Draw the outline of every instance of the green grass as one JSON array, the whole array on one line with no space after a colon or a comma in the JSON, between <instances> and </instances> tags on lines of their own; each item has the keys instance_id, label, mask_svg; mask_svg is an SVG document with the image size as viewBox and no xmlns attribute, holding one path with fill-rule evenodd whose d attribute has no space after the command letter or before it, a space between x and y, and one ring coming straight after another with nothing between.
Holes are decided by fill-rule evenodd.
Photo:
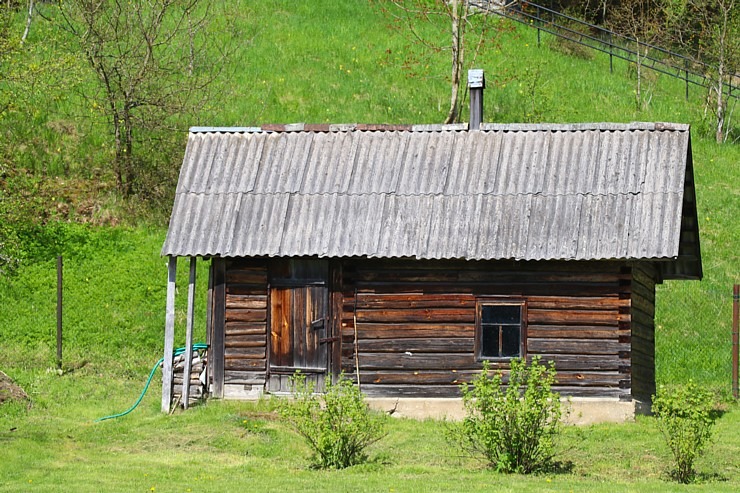
<instances>
[{"instance_id":1,"label":"green grass","mask_svg":"<svg viewBox=\"0 0 740 493\"><path fill-rule=\"evenodd\" d=\"M576 491L681 491L686 488L666 481L671 459L652 418L639 418L636 423L567 428L558 452L558 459L571 462L569 472L527 476L497 474L472 459L462 457L443 440L444 422L391 419L388 436L370 449L371 463L339 471L310 470L307 446L272 413L270 403L211 402L171 416L160 415L157 391L147 396L139 410L123 418L94 424L93 419L125 405L131 389L122 383L107 383L104 376L91 368L60 377L52 373L40 375L33 409L0 415L0 442L4 454L0 466L0 491L156 491L167 492L206 491L386 491L409 492L448 491ZM718 439L696 466L704 479L690 489L698 491L735 491L740 483L740 467L735 459L740 451L740 411L736 408L722 417L717 426Z\"/></svg>"},{"instance_id":2,"label":"green grass","mask_svg":"<svg viewBox=\"0 0 740 493\"><path fill-rule=\"evenodd\" d=\"M0 406L0 491L225 491L484 491L682 491L688 488L665 481L670 459L652 420L568 430L561 459L574 461L572 473L532 477L500 476L453 455L441 438L441 423L393 420L389 436L374 449L375 463L339 472L308 471L304 445L268 414L269 407L216 401L170 417L160 415L157 379L139 409L125 418L94 424L93 419L127 409L137 398L152 364L161 356L167 269L160 253L169 206L150 207L125 202L111 192L110 149L104 127L77 92L91 83L79 59L58 59L61 92L46 90L41 82L18 93L18 105L0 119L0 163L0 210L22 224L18 237L25 258L15 276L0 278L0 366L32 396L32 409L14 403ZM618 60L611 74L607 55L596 54L591 60L567 57L552 49L547 35L538 48L535 30L518 29L501 37L499 47L480 57L477 65L487 70L486 122L674 121L691 123L704 273L704 281L668 281L658 288L656 330L658 383L697 381L727 397L730 388L731 310L732 283L740 283L740 147L714 144L703 111L703 93L694 87L687 102L682 82L662 76L653 79L648 109L636 111L629 68ZM181 124L211 126L301 122L433 123L443 121L448 103L446 54L424 53L408 38L388 28L388 19L376 8L363 1L240 1L234 2L238 34L234 39L220 17L218 35L236 47L227 78L208 110ZM698 465L706 480L690 490L736 491L740 482L737 460L740 444L740 410L734 404L718 423L717 441ZM56 283L55 255L65 254L64 365L78 368L60 377L55 372ZM52 27L39 19L23 54L25 62L40 64L50 60ZM179 264L176 346L184 343L186 264ZM204 340L206 264L199 261L196 340ZM175 183L156 182L171 197ZM74 221L87 221L108 226L79 226ZM50 223L38 228L40 216Z\"/></svg>"}]
</instances>

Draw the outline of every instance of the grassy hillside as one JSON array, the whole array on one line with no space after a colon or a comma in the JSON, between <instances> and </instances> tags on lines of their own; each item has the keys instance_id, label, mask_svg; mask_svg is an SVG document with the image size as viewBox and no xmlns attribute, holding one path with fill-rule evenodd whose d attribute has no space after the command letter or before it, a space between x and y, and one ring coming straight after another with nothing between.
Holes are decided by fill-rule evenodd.
<instances>
[{"instance_id":1,"label":"grassy hillside","mask_svg":"<svg viewBox=\"0 0 740 493\"><path fill-rule=\"evenodd\" d=\"M92 419L124 409L135 400L152 365L162 355L166 266L159 253L165 232L166 206L146 207L115 195L108 165L111 153L99 115L91 115L79 93L91 83L81 60L57 57L69 75L56 93L30 89L17 97L24 103L0 118L0 136L15 138L10 160L0 161L0 212L14 221L12 232L21 262L15 275L0 277L0 367L24 387L35 403L29 411L20 405L0 406L0 491L19 491L32 483L36 491L58 491L61 483L82 491L122 490L160 491L270 489L312 490L321 485L333 490L370 491L502 490L566 490L613 491L615 483L627 491L671 490L662 480L668 456L650 419L621 427L596 427L571 435L566 452L576 464L574 473L555 477L503 478L479 469L461 472L471 464L444 455L439 424L394 423L389 448L400 452L381 452L375 464L336 475L303 470L304 462L283 452L304 452L283 428L265 418L259 432L246 428L266 410L233 403L212 403L171 419L158 415L157 382L135 415L95 426ZM538 47L535 31L518 26L478 59L477 66L486 69L485 120L501 122L671 121L691 123L704 273L703 282L667 282L658 288L657 339L658 383L697 380L728 396L730 386L731 312L732 283L740 283L740 147L713 144L700 90L694 88L687 102L682 84L663 76L650 76L652 100L646 110L635 110L633 72L619 60L610 74L607 55L578 58L565 56L547 35ZM216 32L236 48L227 77L207 111L186 122L175 137L184 143L186 125L218 126L300 122L430 123L443 121L448 103L446 53L426 52L409 37L388 28L389 20L372 2L319 0L291 1L234 1L237 29ZM734 491L740 483L740 471L733 459L740 451L737 408L721 419L721 437L700 468L720 480L697 489ZM64 364L78 369L59 378L54 371L56 254L65 254ZM40 20L35 25L24 56L40 63L57 55L48 40L52 26ZM178 346L184 342L186 265L181 261L177 319ZM200 263L196 340L204 338L205 264ZM164 198L172 196L178 164L175 157L156 185Z\"/></svg>"},{"instance_id":2,"label":"grassy hillside","mask_svg":"<svg viewBox=\"0 0 740 493\"><path fill-rule=\"evenodd\" d=\"M26 260L17 277L5 280L0 299L11 301L0 317L5 339L24 346L40 344L41 326L54 327L52 258L59 252L68 252L67 309L70 341L81 341L80 352L98 351L104 361L109 344L150 355L159 348L164 284L164 262L156 260L170 201L155 208L153 215L135 201L124 202L110 189L112 181L105 164L111 157L102 120L93 116L79 116L86 100L79 94L91 85L83 60L68 57L71 91L52 93L22 93L32 103L34 119L23 119L23 107L7 113L0 123L0 130L35 137L16 149L16 159L0 178L5 196L0 209L23 225L14 237ZM657 324L658 381L694 379L725 389L729 388L731 301L732 283L740 281L738 198L740 191L740 151L737 145L718 146L710 141L711 134L703 108L703 92L694 88L687 102L682 82L650 73L646 84L652 101L644 111L634 109L634 70L617 59L610 74L608 55L596 54L578 58L563 55L559 43L544 34L539 47L535 30L516 26L506 30L478 57L476 66L486 69L485 120L503 122L666 121L691 122L705 280L701 282L668 282L659 288ZM195 125L245 126L271 122L340 122L426 123L443 121L448 106L447 53L427 50L406 33L389 28L390 18L375 5L364 2L243 2L237 2L235 27L217 32L235 47L222 89L207 111L184 123ZM50 48L42 42L53 33L54 25L38 19L28 44L26 56L48 61ZM93 229L53 225L58 220L130 225L130 229ZM163 181L157 184L167 198L173 196L174 182ZM181 147L164 176L175 178ZM109 331L114 329L121 342L111 343ZM67 163L58 167L56 158L64 155ZM223 19L215 17L214 26L223 26ZM87 274L74 278L76 269ZM33 173L19 173L24 167Z\"/></svg>"}]
</instances>

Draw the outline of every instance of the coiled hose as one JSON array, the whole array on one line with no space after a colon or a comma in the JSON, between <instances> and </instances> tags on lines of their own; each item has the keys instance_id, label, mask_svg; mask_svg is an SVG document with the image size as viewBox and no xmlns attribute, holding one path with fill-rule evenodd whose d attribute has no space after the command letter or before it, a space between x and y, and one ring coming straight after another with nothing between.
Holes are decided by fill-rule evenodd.
<instances>
[{"instance_id":1,"label":"coiled hose","mask_svg":"<svg viewBox=\"0 0 740 493\"><path fill-rule=\"evenodd\" d=\"M96 419L95 422L99 422L124 416L133 411L140 403L143 399L147 391L157 369L164 361L164 357L161 357L153 367L149 375L143 390L135 403L126 411ZM203 343L197 343L192 345L193 351L208 349L208 345ZM186 347L180 347L173 351L173 357L179 356L186 351Z\"/></svg>"}]
</instances>

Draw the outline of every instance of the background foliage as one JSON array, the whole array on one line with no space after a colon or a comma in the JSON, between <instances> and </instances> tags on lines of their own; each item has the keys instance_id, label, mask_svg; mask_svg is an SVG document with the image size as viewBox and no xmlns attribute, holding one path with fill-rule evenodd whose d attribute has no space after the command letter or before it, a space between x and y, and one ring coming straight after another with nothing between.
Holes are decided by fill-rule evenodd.
<instances>
[{"instance_id":1,"label":"background foliage","mask_svg":"<svg viewBox=\"0 0 740 493\"><path fill-rule=\"evenodd\" d=\"M387 448L404 452L390 455L382 469L375 462L330 477L301 471L305 452L264 410L231 403L211 403L170 419L159 416L156 391L129 418L92 426L91 420L127 408L137 397L153 363L161 356L167 269L160 253L188 125L239 126L292 122L434 123L443 121L449 108L448 60L431 56L420 73L410 40L390 29L384 12L363 1L309 0L293 2L236 0L229 22L214 14L213 35L235 48L212 100L196 114L161 133L172 145L155 146L146 156L154 170L135 195L125 200L117 191L111 168L113 152L100 116L83 95L93 82L82 57L65 50L67 38L52 22L36 17L25 45L18 42L25 25L25 12L0 8L8 23L0 42L0 128L0 367L28 391L34 407L0 407L0 491L23 491L31 481L37 491L57 491L62 483L82 492L127 489L181 491L207 484L214 491L254 488L386 490L544 490L552 487L544 477L503 479L463 470L464 459L438 455L446 448L438 424L392 421ZM635 109L633 70L617 60L611 75L608 56L574 57L563 55L547 35L538 47L536 31L517 26L477 60L487 75L484 120L499 122L670 121L691 123L704 281L669 281L659 286L656 317L657 377L659 383L694 381L728 397L730 385L731 284L740 282L740 214L740 150L733 144L717 145L704 91L692 88L686 101L682 82L655 74L650 105ZM589 427L590 441L568 451L575 464L574 474L553 478L559 490L659 490L669 456L651 419L631 425ZM696 467L717 473L723 481L696 486L707 491L737 491L740 442L737 409L733 407L717 424L718 440ZM65 255L65 367L78 369L61 377L47 370L54 366L55 292L55 255ZM199 262L196 340L204 340L207 262ZM177 309L176 347L184 344L185 300L181 283ZM260 421L263 432L250 432L239 424L245 419ZM181 262L178 281L185 283L187 267ZM175 476L189 478L176 488Z\"/></svg>"}]
</instances>

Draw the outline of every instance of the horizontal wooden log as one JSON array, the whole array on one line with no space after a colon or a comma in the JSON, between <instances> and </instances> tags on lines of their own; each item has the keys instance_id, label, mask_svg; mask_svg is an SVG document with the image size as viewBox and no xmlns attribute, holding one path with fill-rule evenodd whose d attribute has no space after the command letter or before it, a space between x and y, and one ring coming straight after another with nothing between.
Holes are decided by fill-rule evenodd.
<instances>
[{"instance_id":1,"label":"horizontal wooden log","mask_svg":"<svg viewBox=\"0 0 740 493\"><path fill-rule=\"evenodd\" d=\"M227 294L226 299L226 309L266 309L267 305L267 295L251 295L231 294Z\"/></svg>"},{"instance_id":2,"label":"horizontal wooden log","mask_svg":"<svg viewBox=\"0 0 740 493\"><path fill-rule=\"evenodd\" d=\"M414 397L437 398L452 398L461 396L461 392L458 386L453 384L447 385L380 385L375 384L371 385L366 385L362 386L362 392L368 397Z\"/></svg>"},{"instance_id":3,"label":"horizontal wooden log","mask_svg":"<svg viewBox=\"0 0 740 493\"><path fill-rule=\"evenodd\" d=\"M266 269L240 270L232 268L226 270L226 284L267 284L267 273Z\"/></svg>"},{"instance_id":4,"label":"horizontal wooden log","mask_svg":"<svg viewBox=\"0 0 740 493\"><path fill-rule=\"evenodd\" d=\"M629 293L631 287L627 286L622 287L615 284L577 283L519 283L515 285L508 283L495 284L491 283L440 283L430 282L411 284L396 282L379 283L381 282L368 283L358 281L352 285L361 290L377 294L402 292L411 293L443 294L448 293L452 290L457 293L468 293L478 296L494 295L499 296L506 296L515 293L522 296L547 295L557 292L565 296L605 296L617 293Z\"/></svg>"},{"instance_id":5,"label":"horizontal wooden log","mask_svg":"<svg viewBox=\"0 0 740 493\"><path fill-rule=\"evenodd\" d=\"M266 359L255 359L233 358L226 357L224 367L226 372L232 370L236 371L265 370L266 366Z\"/></svg>"},{"instance_id":6,"label":"horizontal wooden log","mask_svg":"<svg viewBox=\"0 0 740 493\"><path fill-rule=\"evenodd\" d=\"M438 294L434 295L420 294L359 294L356 301L356 306L358 310L363 309L405 309L428 308L474 308L476 303L475 297L470 294ZM345 309L353 310L355 305L354 300L353 303L345 303Z\"/></svg>"},{"instance_id":7,"label":"horizontal wooden log","mask_svg":"<svg viewBox=\"0 0 740 493\"><path fill-rule=\"evenodd\" d=\"M448 268L442 268L433 270L420 268L414 269L370 270L360 270L353 276L357 281L368 282L391 282L406 283L429 282L466 283L505 283L511 285L515 285L521 282L528 283L534 282L543 284L563 282L616 283L622 280L631 280L631 274L627 273L586 271L582 269L574 272L539 270L527 271L528 270L506 271L495 269L487 269L473 270L459 269L452 266Z\"/></svg>"},{"instance_id":8,"label":"horizontal wooden log","mask_svg":"<svg viewBox=\"0 0 740 493\"><path fill-rule=\"evenodd\" d=\"M529 309L586 310L616 310L621 307L628 307L630 303L629 299L621 299L616 295L611 296L593 297L575 297L553 296L532 296L527 298L527 304Z\"/></svg>"},{"instance_id":9,"label":"horizontal wooden log","mask_svg":"<svg viewBox=\"0 0 740 493\"><path fill-rule=\"evenodd\" d=\"M234 337L227 337L225 340L225 348L241 348L266 347L266 339L263 334L260 339L254 339L255 336L240 336L238 340Z\"/></svg>"},{"instance_id":10,"label":"horizontal wooden log","mask_svg":"<svg viewBox=\"0 0 740 493\"><path fill-rule=\"evenodd\" d=\"M267 286L263 284L226 284L226 292L228 295L247 296L261 296L267 294Z\"/></svg>"},{"instance_id":11,"label":"horizontal wooden log","mask_svg":"<svg viewBox=\"0 0 740 493\"><path fill-rule=\"evenodd\" d=\"M632 276L633 282L640 284L650 289L654 289L656 281L655 277L655 273L649 273L646 269L642 268L633 268L632 271Z\"/></svg>"},{"instance_id":12,"label":"horizontal wooden log","mask_svg":"<svg viewBox=\"0 0 740 493\"><path fill-rule=\"evenodd\" d=\"M580 355L558 354L541 354L541 362L545 363L552 361L555 365L556 371L619 371L625 364L629 365L629 362L625 363L624 359L620 358L616 355ZM530 359L534 355L530 353L527 358Z\"/></svg>"},{"instance_id":13,"label":"horizontal wooden log","mask_svg":"<svg viewBox=\"0 0 740 493\"><path fill-rule=\"evenodd\" d=\"M576 325L580 324L593 326L616 325L621 321L630 322L629 314L620 314L614 310L553 310L527 309L527 319L529 324L550 325Z\"/></svg>"},{"instance_id":14,"label":"horizontal wooden log","mask_svg":"<svg viewBox=\"0 0 740 493\"><path fill-rule=\"evenodd\" d=\"M636 296L633 294L631 305L632 309L637 309L650 316L653 317L655 313L655 300L650 300L640 296Z\"/></svg>"},{"instance_id":15,"label":"horizontal wooden log","mask_svg":"<svg viewBox=\"0 0 740 493\"><path fill-rule=\"evenodd\" d=\"M225 383L230 384L259 385L264 385L266 381L266 377L265 372L236 371L232 370L227 370L224 374Z\"/></svg>"},{"instance_id":16,"label":"horizontal wooden log","mask_svg":"<svg viewBox=\"0 0 740 493\"><path fill-rule=\"evenodd\" d=\"M266 356L266 350L264 345L260 347L231 347L227 345L225 348L225 359L264 359Z\"/></svg>"},{"instance_id":17,"label":"horizontal wooden log","mask_svg":"<svg viewBox=\"0 0 740 493\"><path fill-rule=\"evenodd\" d=\"M633 333L640 335L641 334L646 334L650 332L650 329L654 327L654 319L651 317L638 310L633 310L632 313L633 322L632 325L633 329Z\"/></svg>"},{"instance_id":18,"label":"horizontal wooden log","mask_svg":"<svg viewBox=\"0 0 740 493\"><path fill-rule=\"evenodd\" d=\"M190 385L193 386L201 386L200 381L197 375L190 379ZM178 385L182 385L183 381L181 374L180 376L175 376L173 379L173 383Z\"/></svg>"},{"instance_id":19,"label":"horizontal wooden log","mask_svg":"<svg viewBox=\"0 0 740 493\"><path fill-rule=\"evenodd\" d=\"M424 370L420 371L361 371L360 376L361 384L412 385L426 385L439 384L458 385L472 382L481 372L477 370L463 370L459 371L453 370L443 371ZM617 372L557 372L557 385L619 387L626 376ZM502 371L503 383L508 383L508 371ZM354 379L354 374L350 375Z\"/></svg>"},{"instance_id":20,"label":"horizontal wooden log","mask_svg":"<svg viewBox=\"0 0 740 493\"><path fill-rule=\"evenodd\" d=\"M652 325L648 326L640 324L632 324L632 333L633 341L637 340L646 341L654 341L655 337L655 330Z\"/></svg>"},{"instance_id":21,"label":"horizontal wooden log","mask_svg":"<svg viewBox=\"0 0 740 493\"><path fill-rule=\"evenodd\" d=\"M226 309L226 322L266 322L267 311L264 309Z\"/></svg>"},{"instance_id":22,"label":"horizontal wooden log","mask_svg":"<svg viewBox=\"0 0 740 493\"><path fill-rule=\"evenodd\" d=\"M266 322L236 322L232 321L225 324L225 332L226 336L255 335L264 335L267 333Z\"/></svg>"},{"instance_id":23,"label":"horizontal wooden log","mask_svg":"<svg viewBox=\"0 0 740 493\"><path fill-rule=\"evenodd\" d=\"M653 303L655 300L655 294L654 290L634 282L631 287L632 298L641 298Z\"/></svg>"},{"instance_id":24,"label":"horizontal wooden log","mask_svg":"<svg viewBox=\"0 0 740 493\"><path fill-rule=\"evenodd\" d=\"M565 354L615 355L622 351L626 351L630 349L629 344L625 344L612 339L547 339L533 338L529 337L527 340L527 348L529 352L536 353Z\"/></svg>"},{"instance_id":25,"label":"horizontal wooden log","mask_svg":"<svg viewBox=\"0 0 740 493\"><path fill-rule=\"evenodd\" d=\"M389 370L480 370L483 364L476 360L473 354L414 353L410 356L402 353L379 353L359 352L360 371ZM579 355L557 354L542 354L542 363L554 362L557 371L618 371L629 368L629 361L616 355ZM342 369L347 373L354 371L354 353L352 347L342 349ZM510 363L505 360L490 360L491 369L507 369ZM535 355L529 353L528 360Z\"/></svg>"},{"instance_id":26,"label":"horizontal wooden log","mask_svg":"<svg viewBox=\"0 0 740 493\"><path fill-rule=\"evenodd\" d=\"M480 374L480 370L450 370L444 371L423 370L419 371L361 371L360 376L360 380L362 384L409 384L419 385L442 384L454 385L468 382ZM355 374L347 375L351 377L356 381Z\"/></svg>"},{"instance_id":27,"label":"horizontal wooden log","mask_svg":"<svg viewBox=\"0 0 740 493\"><path fill-rule=\"evenodd\" d=\"M458 385L364 385L361 390L365 395L371 398L376 397L391 397L444 398L459 397L461 393ZM629 390L610 387L587 387L557 386L553 390L559 392L562 397L572 396L575 397L590 397L621 398L629 396Z\"/></svg>"},{"instance_id":28,"label":"horizontal wooden log","mask_svg":"<svg viewBox=\"0 0 740 493\"><path fill-rule=\"evenodd\" d=\"M566 339L570 338L589 339L619 339L619 337L630 335L630 330L618 330L618 327L612 326L582 326L576 325L572 326L568 325L531 325L527 326L527 337L538 338L559 338Z\"/></svg>"},{"instance_id":29,"label":"horizontal wooden log","mask_svg":"<svg viewBox=\"0 0 740 493\"><path fill-rule=\"evenodd\" d=\"M396 323L417 322L456 323L463 322L474 323L475 319L475 310L470 308L414 308L412 309L397 309L357 310L356 317L358 323L375 323L392 322Z\"/></svg>"},{"instance_id":30,"label":"horizontal wooden log","mask_svg":"<svg viewBox=\"0 0 740 493\"><path fill-rule=\"evenodd\" d=\"M431 338L427 339L413 338L396 338L392 339L364 339L359 341L359 347L361 352L393 352L400 353L411 352L438 353L442 352L451 353L459 353L463 352L472 353L474 349L474 342L473 338Z\"/></svg>"},{"instance_id":31,"label":"horizontal wooden log","mask_svg":"<svg viewBox=\"0 0 740 493\"><path fill-rule=\"evenodd\" d=\"M413 353L409 356L404 353L376 353L360 352L359 357L361 371L374 370L426 370L430 369L443 370L451 370L480 369L481 365L475 358L472 353L466 354L422 353ZM354 368L354 354L351 348L343 349L342 368Z\"/></svg>"},{"instance_id":32,"label":"horizontal wooden log","mask_svg":"<svg viewBox=\"0 0 740 493\"><path fill-rule=\"evenodd\" d=\"M633 368L638 367L650 369L654 369L655 363L655 359L653 354L644 354L639 352L633 351L631 360Z\"/></svg>"},{"instance_id":33,"label":"horizontal wooden log","mask_svg":"<svg viewBox=\"0 0 740 493\"><path fill-rule=\"evenodd\" d=\"M445 338L469 338L474 336L474 326L471 324L417 324L413 323L395 324L373 324L363 323L358 325L357 331L359 339L391 339L400 337L409 338L432 338L436 337ZM354 327L342 327L342 336L354 338Z\"/></svg>"},{"instance_id":34,"label":"horizontal wooden log","mask_svg":"<svg viewBox=\"0 0 740 493\"><path fill-rule=\"evenodd\" d=\"M263 331L262 333L250 334L240 334L228 335L225 339L227 343L248 343L243 347L250 347L262 345L265 345L266 341L266 335Z\"/></svg>"}]
</instances>

